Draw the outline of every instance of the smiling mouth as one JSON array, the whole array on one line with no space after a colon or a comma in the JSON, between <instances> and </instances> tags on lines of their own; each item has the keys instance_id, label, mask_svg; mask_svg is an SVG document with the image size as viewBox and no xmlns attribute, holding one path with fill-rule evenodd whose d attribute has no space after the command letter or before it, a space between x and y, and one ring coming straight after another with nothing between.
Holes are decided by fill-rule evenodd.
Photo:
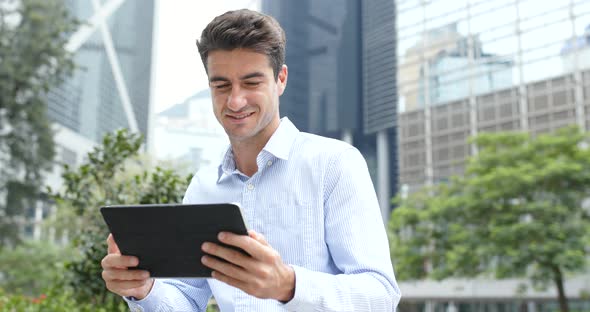
<instances>
[{"instance_id":1,"label":"smiling mouth","mask_svg":"<svg viewBox=\"0 0 590 312\"><path fill-rule=\"evenodd\" d=\"M241 120L246 118L254 114L254 112L249 112L251 113L247 113L236 115L226 115L229 117L235 120Z\"/></svg>"}]
</instances>

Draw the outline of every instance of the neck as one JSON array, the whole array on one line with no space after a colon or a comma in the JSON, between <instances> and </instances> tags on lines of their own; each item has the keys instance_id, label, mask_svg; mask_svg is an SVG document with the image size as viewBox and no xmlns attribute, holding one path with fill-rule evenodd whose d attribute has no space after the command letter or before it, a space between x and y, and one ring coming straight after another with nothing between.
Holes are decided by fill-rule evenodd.
<instances>
[{"instance_id":1,"label":"neck","mask_svg":"<svg viewBox=\"0 0 590 312\"><path fill-rule=\"evenodd\" d=\"M258 169L256 159L261 150L263 149L266 142L263 145L258 142L239 141L239 142L231 142L233 154L237 169L244 174L250 177L256 173Z\"/></svg>"},{"instance_id":2,"label":"neck","mask_svg":"<svg viewBox=\"0 0 590 312\"><path fill-rule=\"evenodd\" d=\"M258 171L257 158L261 151L270 139L278 127L280 120L275 121L277 122L272 122L263 130L254 137L241 140L230 139L233 154L237 169L244 174L250 177L254 175Z\"/></svg>"}]
</instances>

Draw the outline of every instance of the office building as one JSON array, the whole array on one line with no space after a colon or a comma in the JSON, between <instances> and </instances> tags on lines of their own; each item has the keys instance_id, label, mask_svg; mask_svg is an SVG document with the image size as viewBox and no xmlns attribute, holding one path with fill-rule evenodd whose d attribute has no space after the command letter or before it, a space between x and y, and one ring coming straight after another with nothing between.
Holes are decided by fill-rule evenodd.
<instances>
[{"instance_id":1,"label":"office building","mask_svg":"<svg viewBox=\"0 0 590 312\"><path fill-rule=\"evenodd\" d=\"M94 144L100 143L105 134L121 128L128 128L144 135L147 141L149 116L151 102L152 42L154 19L154 0L134 0L80 1L68 0L66 4L71 14L81 21L79 29L71 35L66 49L73 53L77 68L72 77L63 82L61 86L52 90L48 96L48 115L57 128L56 145L56 163L79 164L73 160L81 161ZM58 184L60 179L49 178L49 181Z\"/></svg>"},{"instance_id":2,"label":"office building","mask_svg":"<svg viewBox=\"0 0 590 312\"><path fill-rule=\"evenodd\" d=\"M289 68L289 84L281 100L281 114L289 117L300 130L343 140L352 144L359 149L367 161L379 198L384 220L388 219L390 211L390 199L397 191L396 106L395 10L393 1L361 1L357 0L337 1L304 1L262 1L262 11L276 18L285 30L287 38L287 48L286 63Z\"/></svg>"},{"instance_id":3,"label":"office building","mask_svg":"<svg viewBox=\"0 0 590 312\"><path fill-rule=\"evenodd\" d=\"M101 143L103 135L120 128L126 128L142 133L147 141L150 107L151 103L152 41L154 21L154 0L124 0L88 1L66 0L66 5L71 14L81 21L79 29L72 34L66 47L74 56L74 61L78 67L72 76L48 94L48 115L56 131L55 141L56 147L55 168L45 178L45 184L56 190L61 187L62 164L76 166L82 162L85 156L95 145ZM42 236L41 225L44 218L52 213L53 205L40 201L36 206L28 209L23 228L24 236L38 239Z\"/></svg>"},{"instance_id":4,"label":"office building","mask_svg":"<svg viewBox=\"0 0 590 312\"><path fill-rule=\"evenodd\" d=\"M68 47L74 54L74 60L78 67L72 78L65 81L60 88L55 89L49 94L48 113L52 120L93 141L99 142L104 134L119 128L130 128L148 136L148 117L150 109L150 94L152 51L152 40L154 20L154 0L143 1L139 0L117 0L103 1L102 5L94 9L92 1L75 1L71 0L66 2L71 14L83 23L77 33L72 34L72 39ZM125 111L128 104L131 111ZM80 33L88 32L80 38ZM102 27L104 21L106 27Z\"/></svg>"},{"instance_id":5,"label":"office building","mask_svg":"<svg viewBox=\"0 0 590 312\"><path fill-rule=\"evenodd\" d=\"M468 143L467 139L482 132L507 131L524 131L534 135L551 132L561 127L574 124L588 131L590 119L590 0L554 1L512 0L417 1L413 0L396 0L398 24L398 58L399 134L398 138L400 183L402 193L413 192L424 186L446 181L453 175L463 175L467 157L477 154L476 147ZM534 289L526 280L452 279L439 282L425 280L399 283L404 297L399 311L555 311L559 309L556 290L551 287L545 291ZM584 295L590 288L588 273L568 277L565 287L571 310L585 311L590 309L590 304Z\"/></svg>"},{"instance_id":6,"label":"office building","mask_svg":"<svg viewBox=\"0 0 590 312\"><path fill-rule=\"evenodd\" d=\"M439 1L422 2L398 0L398 56L400 67L398 72L399 108L399 134L398 138L400 181L402 188L411 192L422 186L444 181L454 174L462 174L465 159L476 152L474 146L467 145L467 138L483 131L520 130L535 133L547 132L568 124L576 124L587 130L586 109L587 98L586 83L587 71L590 67L590 6L587 1L551 2L545 1L507 0L485 1L477 0L445 2Z\"/></svg>"}]
</instances>

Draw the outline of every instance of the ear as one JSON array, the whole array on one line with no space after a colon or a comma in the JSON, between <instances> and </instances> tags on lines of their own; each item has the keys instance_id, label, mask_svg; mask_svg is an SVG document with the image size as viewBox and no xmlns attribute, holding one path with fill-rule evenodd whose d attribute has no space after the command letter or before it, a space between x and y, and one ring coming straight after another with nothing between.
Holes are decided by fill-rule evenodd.
<instances>
[{"instance_id":1,"label":"ear","mask_svg":"<svg viewBox=\"0 0 590 312\"><path fill-rule=\"evenodd\" d=\"M278 74L277 81L278 95L281 96L284 92L285 89L287 85L288 75L288 69L286 65L282 65L282 67L279 73Z\"/></svg>"}]
</instances>

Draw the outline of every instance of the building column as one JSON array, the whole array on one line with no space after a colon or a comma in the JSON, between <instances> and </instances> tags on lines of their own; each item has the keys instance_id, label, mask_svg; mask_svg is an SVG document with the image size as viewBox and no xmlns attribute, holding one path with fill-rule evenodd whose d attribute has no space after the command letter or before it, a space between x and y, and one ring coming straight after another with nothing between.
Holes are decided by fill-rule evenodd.
<instances>
[{"instance_id":1,"label":"building column","mask_svg":"<svg viewBox=\"0 0 590 312\"><path fill-rule=\"evenodd\" d=\"M454 302L452 301L450 301L448 307L447 306L446 312L457 312L458 310L458 309Z\"/></svg>"},{"instance_id":2,"label":"building column","mask_svg":"<svg viewBox=\"0 0 590 312\"><path fill-rule=\"evenodd\" d=\"M43 203L40 199L35 202L35 215L33 223L33 239L38 242L41 238L41 229L43 218Z\"/></svg>"},{"instance_id":3,"label":"building column","mask_svg":"<svg viewBox=\"0 0 590 312\"><path fill-rule=\"evenodd\" d=\"M431 127L432 123L432 108L429 106L427 106L424 111L425 128L425 179L426 177L425 185L429 187L434 185L434 172L433 159L432 136L432 131Z\"/></svg>"},{"instance_id":4,"label":"building column","mask_svg":"<svg viewBox=\"0 0 590 312\"><path fill-rule=\"evenodd\" d=\"M530 312L537 312L537 307L534 301L528 301L527 304L527 311Z\"/></svg>"},{"instance_id":5,"label":"building column","mask_svg":"<svg viewBox=\"0 0 590 312\"><path fill-rule=\"evenodd\" d=\"M470 137L475 137L478 133L478 127L477 104L475 94L475 89L474 80L476 80L475 58L481 55L474 55L475 44L473 39L473 35L471 29L471 6L468 1L467 8L467 19L468 35L467 40L468 44L469 78L468 80L469 84L469 125ZM477 155L478 151L476 143L470 143L470 155Z\"/></svg>"},{"instance_id":6,"label":"building column","mask_svg":"<svg viewBox=\"0 0 590 312\"><path fill-rule=\"evenodd\" d=\"M583 97L584 92L583 87L582 75L580 70L579 61L579 57L581 48L575 46L575 50L573 51L574 61L573 71L574 97L575 107L576 123L581 130L586 131L585 113ZM571 23L572 29L572 42L576 42L577 36L575 25L575 19L576 15L574 13L574 1L570 0L569 7L569 15Z\"/></svg>"},{"instance_id":7,"label":"building column","mask_svg":"<svg viewBox=\"0 0 590 312\"><path fill-rule=\"evenodd\" d=\"M429 187L434 184L433 156L432 141L432 107L430 91L430 67L429 60L425 58L424 51L428 50L426 40L422 40L422 52L420 55L420 63L422 64L423 72L423 77L422 77L424 85L423 89L424 99L424 118L425 122L424 126L425 146L425 185ZM425 39L428 31L426 26L427 22L426 6L426 2L421 2L422 10L422 35Z\"/></svg>"},{"instance_id":8,"label":"building column","mask_svg":"<svg viewBox=\"0 0 590 312\"><path fill-rule=\"evenodd\" d=\"M348 129L344 129L343 131L341 140L351 145L353 145L354 140L353 139L353 135L352 130Z\"/></svg>"},{"instance_id":9,"label":"building column","mask_svg":"<svg viewBox=\"0 0 590 312\"><path fill-rule=\"evenodd\" d=\"M435 312L435 303L432 301L426 301L425 304L424 312Z\"/></svg>"},{"instance_id":10,"label":"building column","mask_svg":"<svg viewBox=\"0 0 590 312\"><path fill-rule=\"evenodd\" d=\"M69 239L69 231L66 229L62 231L60 241L61 241L61 245L64 246L68 244L70 240Z\"/></svg>"},{"instance_id":11,"label":"building column","mask_svg":"<svg viewBox=\"0 0 590 312\"><path fill-rule=\"evenodd\" d=\"M52 225L48 227L47 232L47 240L51 242L56 243L57 241L56 234L56 230L55 225ZM57 213L57 204L51 204L48 209L49 209L48 214L50 216L55 216Z\"/></svg>"},{"instance_id":12,"label":"building column","mask_svg":"<svg viewBox=\"0 0 590 312\"><path fill-rule=\"evenodd\" d=\"M389 143L387 130L382 130L377 133L377 166L378 170L377 177L377 193L380 207L381 207L382 216L385 223L389 221L391 196L390 191L390 168L389 159L390 161L389 152Z\"/></svg>"},{"instance_id":13,"label":"building column","mask_svg":"<svg viewBox=\"0 0 590 312\"><path fill-rule=\"evenodd\" d=\"M148 113L146 146L142 151L147 151L148 155L156 155L155 136L156 108L155 92L156 88L155 80L156 74L156 66L153 65L157 63L157 58L159 31L158 27L153 27L152 34L151 60L150 73L150 89L148 109ZM160 14L160 1L154 1L154 20L157 21Z\"/></svg>"},{"instance_id":14,"label":"building column","mask_svg":"<svg viewBox=\"0 0 590 312\"><path fill-rule=\"evenodd\" d=\"M525 131L525 132L529 130L528 117L528 93L525 82L524 76L523 59L522 36L521 25L520 10L519 5L520 1L518 0L515 3L516 13L517 15L515 31L517 38L518 47L517 48L517 61L519 78L518 93L519 100L520 120L520 130Z\"/></svg>"}]
</instances>

